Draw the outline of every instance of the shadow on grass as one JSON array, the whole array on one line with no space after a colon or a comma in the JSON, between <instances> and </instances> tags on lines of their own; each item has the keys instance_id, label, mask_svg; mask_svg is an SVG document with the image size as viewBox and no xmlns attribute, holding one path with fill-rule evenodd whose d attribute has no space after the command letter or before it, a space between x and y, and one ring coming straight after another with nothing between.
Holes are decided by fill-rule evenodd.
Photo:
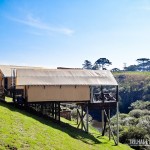
<instances>
[{"instance_id":1,"label":"shadow on grass","mask_svg":"<svg viewBox=\"0 0 150 150\"><path fill-rule=\"evenodd\" d=\"M24 109L23 111L23 107L20 107L21 109L18 108L18 106L16 107L15 108L13 103L7 103L0 101L0 105L7 108L12 111L18 112L22 114L37 120L43 124L44 124L51 127L59 130L66 133L70 136L76 139L83 141L83 142L91 145L96 144L100 144L101 142L92 135L89 133L87 133L68 124L63 122L57 123L59 122L53 122L55 121L46 116L40 114L34 111L30 110L30 112Z\"/></svg>"}]
</instances>

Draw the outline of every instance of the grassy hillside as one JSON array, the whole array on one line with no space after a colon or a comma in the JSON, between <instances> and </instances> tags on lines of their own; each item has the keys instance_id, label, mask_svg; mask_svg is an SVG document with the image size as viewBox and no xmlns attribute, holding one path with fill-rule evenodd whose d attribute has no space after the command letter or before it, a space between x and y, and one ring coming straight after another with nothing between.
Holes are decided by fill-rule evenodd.
<instances>
[{"instance_id":1,"label":"grassy hillside","mask_svg":"<svg viewBox=\"0 0 150 150\"><path fill-rule=\"evenodd\" d=\"M113 73L117 80L121 82L122 81L126 81L127 83L133 81L137 81L138 82L143 81L147 82L147 80L149 84L150 80L150 72L136 72L133 71L129 72L115 72Z\"/></svg>"},{"instance_id":2,"label":"grassy hillside","mask_svg":"<svg viewBox=\"0 0 150 150\"><path fill-rule=\"evenodd\" d=\"M59 125L50 121L34 115L32 115L26 112L0 102L0 150L5 150L9 149L14 150L18 149L21 150L72 150L100 150L98 149L105 150L127 150L132 149L125 145L121 144L118 146L114 146L114 142L113 141L109 141L107 137L101 137L99 132L93 129L90 129L91 134L88 134L82 131L75 128L76 124L72 121L72 122L61 118L62 123Z\"/></svg>"},{"instance_id":3,"label":"grassy hillside","mask_svg":"<svg viewBox=\"0 0 150 150\"><path fill-rule=\"evenodd\" d=\"M115 72L117 73L113 73L117 81L118 81L119 87L120 111L120 112L124 113L128 113L129 111L128 107L129 107L131 103L136 101L139 100L149 101L150 99L150 72Z\"/></svg>"}]
</instances>

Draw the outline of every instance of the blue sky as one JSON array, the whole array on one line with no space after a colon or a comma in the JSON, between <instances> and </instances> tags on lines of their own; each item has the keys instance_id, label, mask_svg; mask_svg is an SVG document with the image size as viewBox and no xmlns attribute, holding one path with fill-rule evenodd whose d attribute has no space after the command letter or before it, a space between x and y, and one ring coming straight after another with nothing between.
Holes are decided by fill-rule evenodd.
<instances>
[{"instance_id":1,"label":"blue sky","mask_svg":"<svg viewBox=\"0 0 150 150\"><path fill-rule=\"evenodd\" d=\"M108 68L118 67L122 69L123 63L127 63L127 66L131 64L136 64L136 59L143 57L150 58L150 0L0 0L0 64L6 64L23 65L34 66L55 67L59 66L72 67L82 67L83 62L87 59L94 63L99 58L107 57L112 62L112 66Z\"/></svg>"}]
</instances>

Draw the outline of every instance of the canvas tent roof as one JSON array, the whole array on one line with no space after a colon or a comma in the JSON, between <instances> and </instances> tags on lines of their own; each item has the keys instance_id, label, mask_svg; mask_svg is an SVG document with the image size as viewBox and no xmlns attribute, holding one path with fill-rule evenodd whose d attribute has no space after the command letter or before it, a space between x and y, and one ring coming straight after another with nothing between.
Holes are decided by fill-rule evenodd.
<instances>
[{"instance_id":1,"label":"canvas tent roof","mask_svg":"<svg viewBox=\"0 0 150 150\"><path fill-rule=\"evenodd\" d=\"M37 69L35 68L40 69L42 68L40 67L36 67L22 66L8 65L0 65L0 70L4 76L5 77L11 77L12 75L12 69L20 69L18 68L27 69L34 69L32 68Z\"/></svg>"},{"instance_id":2,"label":"canvas tent roof","mask_svg":"<svg viewBox=\"0 0 150 150\"><path fill-rule=\"evenodd\" d=\"M17 75L16 81L16 85L118 85L115 79L110 71L106 70L81 70L63 69L22 69L17 69L16 77Z\"/></svg>"}]
</instances>

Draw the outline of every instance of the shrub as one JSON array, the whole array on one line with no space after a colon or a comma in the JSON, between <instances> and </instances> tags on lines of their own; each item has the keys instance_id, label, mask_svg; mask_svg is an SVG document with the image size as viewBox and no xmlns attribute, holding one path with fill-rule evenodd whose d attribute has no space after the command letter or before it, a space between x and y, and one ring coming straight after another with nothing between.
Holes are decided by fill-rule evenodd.
<instances>
[{"instance_id":1,"label":"shrub","mask_svg":"<svg viewBox=\"0 0 150 150\"><path fill-rule=\"evenodd\" d=\"M131 111L130 110L129 115L132 117L138 118L141 117L145 115L150 115L150 111L149 111L146 109L142 110L138 109L135 109Z\"/></svg>"},{"instance_id":2,"label":"shrub","mask_svg":"<svg viewBox=\"0 0 150 150\"><path fill-rule=\"evenodd\" d=\"M129 127L128 130L123 130L125 131L121 132L120 137L120 142L123 143L130 144L130 139L147 139L147 134L146 130L138 127ZM135 147L136 146L132 147L135 148L137 150L143 150L144 148L144 146L139 146Z\"/></svg>"},{"instance_id":3,"label":"shrub","mask_svg":"<svg viewBox=\"0 0 150 150\"><path fill-rule=\"evenodd\" d=\"M132 109L142 109L140 110L146 109L150 110L150 101L146 101L138 100L135 102L133 102L129 108ZM150 95L149 93L148 95Z\"/></svg>"},{"instance_id":4,"label":"shrub","mask_svg":"<svg viewBox=\"0 0 150 150\"><path fill-rule=\"evenodd\" d=\"M135 117L127 117L125 118L121 121L121 124L124 126L129 126L136 125L138 121Z\"/></svg>"},{"instance_id":5,"label":"shrub","mask_svg":"<svg viewBox=\"0 0 150 150\"><path fill-rule=\"evenodd\" d=\"M150 116L146 115L147 116L144 116L140 118L139 119L137 126L137 127L145 129L148 133L149 135L149 139L150 137Z\"/></svg>"}]
</instances>

